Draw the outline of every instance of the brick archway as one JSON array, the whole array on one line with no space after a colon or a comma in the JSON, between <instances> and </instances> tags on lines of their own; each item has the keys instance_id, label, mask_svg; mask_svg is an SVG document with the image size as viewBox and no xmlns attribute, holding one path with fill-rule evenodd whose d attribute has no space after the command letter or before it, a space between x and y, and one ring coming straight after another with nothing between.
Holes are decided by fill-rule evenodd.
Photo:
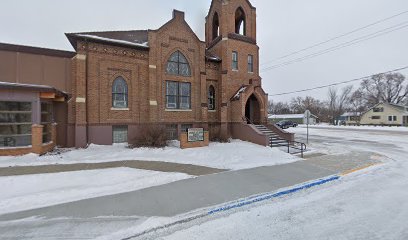
<instances>
[{"instance_id":1,"label":"brick archway","mask_svg":"<svg viewBox=\"0 0 408 240\"><path fill-rule=\"evenodd\" d=\"M245 107L245 117L252 123L256 124L260 124L261 120L261 111L260 103L257 98L253 93L247 100Z\"/></svg>"}]
</instances>

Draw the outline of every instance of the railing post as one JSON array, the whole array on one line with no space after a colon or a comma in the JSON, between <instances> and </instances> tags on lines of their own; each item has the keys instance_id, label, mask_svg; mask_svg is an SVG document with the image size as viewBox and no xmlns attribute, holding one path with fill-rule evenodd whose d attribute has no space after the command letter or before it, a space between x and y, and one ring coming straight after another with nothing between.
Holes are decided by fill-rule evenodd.
<instances>
[{"instance_id":1,"label":"railing post","mask_svg":"<svg viewBox=\"0 0 408 240\"><path fill-rule=\"evenodd\" d=\"M288 145L287 144L288 148L288 153L290 153L290 148L289 141L287 141Z\"/></svg>"},{"instance_id":2,"label":"railing post","mask_svg":"<svg viewBox=\"0 0 408 240\"><path fill-rule=\"evenodd\" d=\"M303 144L301 144L301 158L303 158Z\"/></svg>"}]
</instances>

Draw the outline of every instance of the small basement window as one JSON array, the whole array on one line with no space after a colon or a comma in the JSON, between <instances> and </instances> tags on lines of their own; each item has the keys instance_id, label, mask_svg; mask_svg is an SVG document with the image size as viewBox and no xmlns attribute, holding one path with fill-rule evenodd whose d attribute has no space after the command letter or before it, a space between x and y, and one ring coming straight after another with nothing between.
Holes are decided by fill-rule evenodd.
<instances>
[{"instance_id":1,"label":"small basement window","mask_svg":"<svg viewBox=\"0 0 408 240\"><path fill-rule=\"evenodd\" d=\"M177 129L177 125L175 124L170 124L166 126L167 138L169 140L177 140L178 138Z\"/></svg>"},{"instance_id":2,"label":"small basement window","mask_svg":"<svg viewBox=\"0 0 408 240\"><path fill-rule=\"evenodd\" d=\"M128 141L128 126L113 126L112 129L113 139L113 143L127 143Z\"/></svg>"}]
</instances>

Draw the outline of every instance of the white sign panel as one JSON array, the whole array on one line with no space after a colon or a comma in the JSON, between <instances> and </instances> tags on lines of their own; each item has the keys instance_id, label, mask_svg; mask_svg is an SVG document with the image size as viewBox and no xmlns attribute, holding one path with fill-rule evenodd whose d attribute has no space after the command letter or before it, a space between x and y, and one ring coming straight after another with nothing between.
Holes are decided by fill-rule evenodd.
<instances>
[{"instance_id":1,"label":"white sign panel","mask_svg":"<svg viewBox=\"0 0 408 240\"><path fill-rule=\"evenodd\" d=\"M193 142L204 141L204 129L202 128L189 128L188 131L188 142Z\"/></svg>"}]
</instances>

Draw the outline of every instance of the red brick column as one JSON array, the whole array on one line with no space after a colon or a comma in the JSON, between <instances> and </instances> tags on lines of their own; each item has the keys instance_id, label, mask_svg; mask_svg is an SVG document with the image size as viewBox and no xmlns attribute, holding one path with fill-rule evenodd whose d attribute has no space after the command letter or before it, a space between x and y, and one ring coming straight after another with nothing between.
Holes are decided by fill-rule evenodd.
<instances>
[{"instance_id":1,"label":"red brick column","mask_svg":"<svg viewBox=\"0 0 408 240\"><path fill-rule=\"evenodd\" d=\"M51 126L51 141L52 141L55 146L57 142L57 123L52 123Z\"/></svg>"},{"instance_id":2,"label":"red brick column","mask_svg":"<svg viewBox=\"0 0 408 240\"><path fill-rule=\"evenodd\" d=\"M37 154L41 154L42 153L42 149L43 135L42 137L44 127L41 125L34 124L33 126L32 124L32 152Z\"/></svg>"}]
</instances>

